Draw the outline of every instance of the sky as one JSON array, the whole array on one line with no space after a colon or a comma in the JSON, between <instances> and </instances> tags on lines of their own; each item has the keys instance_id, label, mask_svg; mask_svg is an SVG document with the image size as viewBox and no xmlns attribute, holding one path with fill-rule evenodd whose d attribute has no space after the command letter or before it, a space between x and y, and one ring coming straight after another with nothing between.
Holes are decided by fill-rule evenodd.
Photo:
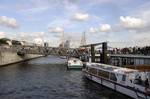
<instances>
[{"instance_id":1,"label":"sky","mask_svg":"<svg viewBox=\"0 0 150 99\"><path fill-rule=\"evenodd\" d=\"M49 42L51 46L58 46L61 40L62 31L65 35L65 40L71 40L71 46L79 46L83 32L86 32L87 44L108 41L110 46L144 46L149 45L150 39L150 19L149 21L150 13L150 0L119 0L121 1L115 0L0 0L0 38L7 37L13 39L22 40L37 43Z\"/></svg>"}]
</instances>

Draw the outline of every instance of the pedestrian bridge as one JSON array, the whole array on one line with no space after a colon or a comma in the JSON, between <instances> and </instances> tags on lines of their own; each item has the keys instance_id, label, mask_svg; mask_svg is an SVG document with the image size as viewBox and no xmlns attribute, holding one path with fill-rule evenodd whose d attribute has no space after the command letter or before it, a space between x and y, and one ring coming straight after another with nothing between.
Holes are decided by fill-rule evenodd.
<instances>
[{"instance_id":1,"label":"pedestrian bridge","mask_svg":"<svg viewBox=\"0 0 150 99\"><path fill-rule=\"evenodd\" d=\"M49 55L64 56L76 56L80 54L78 53L77 49L72 48L68 48L54 47L48 47L34 46L18 46L4 47L1 46L0 49L1 49L0 51L9 51L13 52L12 51L17 53L17 54L21 56L21 55L30 54L34 54L45 55L45 56Z\"/></svg>"}]
</instances>

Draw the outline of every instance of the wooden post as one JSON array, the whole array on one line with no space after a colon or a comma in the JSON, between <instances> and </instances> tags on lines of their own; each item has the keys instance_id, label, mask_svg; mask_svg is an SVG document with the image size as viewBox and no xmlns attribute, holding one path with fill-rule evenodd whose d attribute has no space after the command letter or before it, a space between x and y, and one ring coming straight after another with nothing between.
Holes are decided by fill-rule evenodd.
<instances>
[{"instance_id":1,"label":"wooden post","mask_svg":"<svg viewBox=\"0 0 150 99\"><path fill-rule=\"evenodd\" d=\"M108 59L107 56L107 42L103 42L102 45L102 50L101 59L101 63L107 64Z\"/></svg>"},{"instance_id":2,"label":"wooden post","mask_svg":"<svg viewBox=\"0 0 150 99\"><path fill-rule=\"evenodd\" d=\"M91 45L91 62L95 62L95 54L94 45Z\"/></svg>"}]
</instances>

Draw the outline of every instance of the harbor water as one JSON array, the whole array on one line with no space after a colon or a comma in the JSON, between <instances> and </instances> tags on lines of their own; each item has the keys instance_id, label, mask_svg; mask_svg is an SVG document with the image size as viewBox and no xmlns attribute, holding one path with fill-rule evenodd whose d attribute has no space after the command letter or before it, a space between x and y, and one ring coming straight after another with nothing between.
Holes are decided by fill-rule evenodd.
<instances>
[{"instance_id":1,"label":"harbor water","mask_svg":"<svg viewBox=\"0 0 150 99\"><path fill-rule=\"evenodd\" d=\"M67 70L66 61L67 60L54 56L46 56L48 57L44 57L24 62L7 66L3 67L0 68L0 99L128 99L130 98L126 96L109 89L96 83L85 78L83 72L80 70Z\"/></svg>"}]
</instances>

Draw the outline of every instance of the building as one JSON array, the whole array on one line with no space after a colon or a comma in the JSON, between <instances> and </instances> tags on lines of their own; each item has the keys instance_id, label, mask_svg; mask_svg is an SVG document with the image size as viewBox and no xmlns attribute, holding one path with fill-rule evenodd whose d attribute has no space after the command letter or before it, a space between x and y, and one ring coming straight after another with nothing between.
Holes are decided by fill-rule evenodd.
<instances>
[{"instance_id":1,"label":"building","mask_svg":"<svg viewBox=\"0 0 150 99\"><path fill-rule=\"evenodd\" d=\"M46 41L44 44L44 47L48 47L49 45Z\"/></svg>"},{"instance_id":2,"label":"building","mask_svg":"<svg viewBox=\"0 0 150 99\"><path fill-rule=\"evenodd\" d=\"M86 45L86 36L84 31L81 38L80 46Z\"/></svg>"},{"instance_id":3,"label":"building","mask_svg":"<svg viewBox=\"0 0 150 99\"><path fill-rule=\"evenodd\" d=\"M136 64L136 66L141 65L150 65L150 56L140 55L133 55L127 54L129 55L123 54L112 54L108 55L110 56L110 63L111 65L120 66L133 66L131 65L135 66Z\"/></svg>"},{"instance_id":4,"label":"building","mask_svg":"<svg viewBox=\"0 0 150 99\"><path fill-rule=\"evenodd\" d=\"M68 40L67 39L65 43L64 44L65 49L66 48L70 48L70 41Z\"/></svg>"}]
</instances>

